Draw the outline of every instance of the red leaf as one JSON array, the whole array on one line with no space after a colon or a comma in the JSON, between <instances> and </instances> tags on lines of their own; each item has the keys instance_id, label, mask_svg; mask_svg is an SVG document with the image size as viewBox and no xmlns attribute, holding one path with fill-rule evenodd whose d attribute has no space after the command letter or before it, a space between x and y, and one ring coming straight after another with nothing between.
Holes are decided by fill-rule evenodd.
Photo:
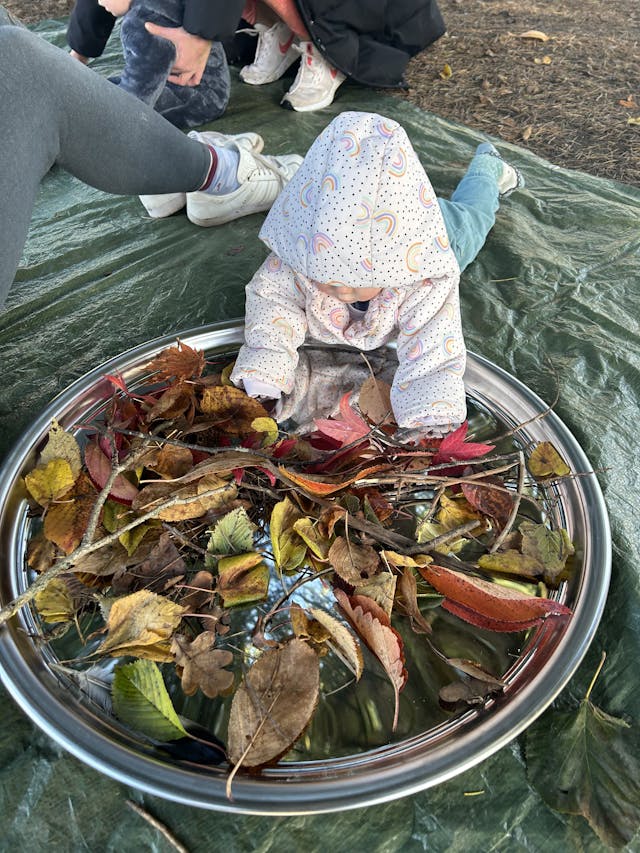
<instances>
[{"instance_id":1,"label":"red leaf","mask_svg":"<svg viewBox=\"0 0 640 853\"><path fill-rule=\"evenodd\" d=\"M442 605L445 609L462 619L478 627L501 632L517 632L538 624L549 616L570 617L572 612L565 606L552 600L525 595L512 589L436 565L418 567L421 574L445 599Z\"/></svg>"},{"instance_id":2,"label":"red leaf","mask_svg":"<svg viewBox=\"0 0 640 853\"><path fill-rule=\"evenodd\" d=\"M444 437L433 460L433 465L456 460L466 460L473 459L486 454L493 450L495 446L479 443L465 442L468 429L468 423L466 420L458 429Z\"/></svg>"},{"instance_id":3,"label":"red leaf","mask_svg":"<svg viewBox=\"0 0 640 853\"><path fill-rule=\"evenodd\" d=\"M285 466L279 466L279 470L286 479L294 483L303 489L309 494L316 497L330 495L343 489L357 481L382 470L389 470L390 466L386 464L370 466L359 471L356 474L341 482L325 481L321 479L314 479L310 477L306 477L288 470Z\"/></svg>"},{"instance_id":4,"label":"red leaf","mask_svg":"<svg viewBox=\"0 0 640 853\"><path fill-rule=\"evenodd\" d=\"M350 393L346 393L340 400L340 409L341 419L314 419L317 430L324 435L339 441L341 446L366 437L370 434L371 428L354 410L349 404Z\"/></svg>"},{"instance_id":5,"label":"red leaf","mask_svg":"<svg viewBox=\"0 0 640 853\"><path fill-rule=\"evenodd\" d=\"M406 684L408 677L408 673L404 666L405 661L403 641L399 634L392 626L384 610L373 600L365 596L348 596L342 589L335 589L334 594L339 605L358 634L380 662L388 676L394 691L395 707L392 731L396 731L399 709L399 694Z\"/></svg>"},{"instance_id":6,"label":"red leaf","mask_svg":"<svg viewBox=\"0 0 640 853\"><path fill-rule=\"evenodd\" d=\"M112 470L112 464L110 460L97 444L91 443L86 445L84 452L85 465L93 482L101 489L106 485ZM112 499L130 504L139 493L137 487L120 474L115 479L113 486L109 495Z\"/></svg>"}]
</instances>

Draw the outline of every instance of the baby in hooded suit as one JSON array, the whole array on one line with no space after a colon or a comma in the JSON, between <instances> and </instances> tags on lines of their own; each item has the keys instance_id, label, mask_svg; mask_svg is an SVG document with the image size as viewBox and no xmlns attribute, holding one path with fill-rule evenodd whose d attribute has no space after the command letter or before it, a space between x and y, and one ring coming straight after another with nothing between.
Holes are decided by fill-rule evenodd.
<instances>
[{"instance_id":1,"label":"baby in hooded suit","mask_svg":"<svg viewBox=\"0 0 640 853\"><path fill-rule=\"evenodd\" d=\"M182 129L192 128L214 120L224 113L228 103L230 91L230 77L224 50L220 42L213 42L207 63L200 83L196 86L180 86L167 81L175 61L176 51L172 42L148 32L145 27L146 21L167 27L180 27L184 17L184 0L113 0L102 5L115 16L122 16L121 39L125 65L121 74L110 79L122 88L151 106L173 124ZM86 28L91 22L86 22L82 27L72 18L79 13L77 6L73 13L69 32L87 37ZM82 45L77 45L70 39L72 47L79 53L83 53Z\"/></svg>"},{"instance_id":2,"label":"baby in hooded suit","mask_svg":"<svg viewBox=\"0 0 640 853\"><path fill-rule=\"evenodd\" d=\"M375 114L348 112L340 114L314 142L299 170L277 198L259 234L271 253L246 287L245 339L230 379L252 396L276 399L293 391L300 348L305 340L346 345L368 352L394 341L398 360L391 390L392 409L399 427L428 435L441 435L463 423L466 413L464 382L465 354L458 295L459 272L476 254L493 224L500 197L523 183L518 171L501 159L491 144L482 143L450 202L436 199L433 188L403 128L396 122ZM450 235L444 218L451 222Z\"/></svg>"}]
</instances>

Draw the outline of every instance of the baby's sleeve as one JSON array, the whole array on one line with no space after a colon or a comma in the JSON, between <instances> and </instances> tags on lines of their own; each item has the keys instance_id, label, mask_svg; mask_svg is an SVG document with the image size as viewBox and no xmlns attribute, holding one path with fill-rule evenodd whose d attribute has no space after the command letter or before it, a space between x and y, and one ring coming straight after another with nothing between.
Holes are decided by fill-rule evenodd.
<instances>
[{"instance_id":1,"label":"baby's sleeve","mask_svg":"<svg viewBox=\"0 0 640 853\"><path fill-rule=\"evenodd\" d=\"M411 289L399 307L397 349L399 365L394 378L391 393L392 406L398 425L404 428L419 428L437 433L458 427L466 419L466 402L463 378L466 361L466 350L462 333L457 283L457 278L447 277L440 279L427 280Z\"/></svg>"},{"instance_id":2,"label":"baby's sleeve","mask_svg":"<svg viewBox=\"0 0 640 853\"><path fill-rule=\"evenodd\" d=\"M235 385L244 385L244 380L256 381L287 394L293 389L295 369L298 363L298 350L304 341L307 330L304 292L293 270L272 253L266 260L246 287L244 343L240 350L230 378Z\"/></svg>"}]
</instances>

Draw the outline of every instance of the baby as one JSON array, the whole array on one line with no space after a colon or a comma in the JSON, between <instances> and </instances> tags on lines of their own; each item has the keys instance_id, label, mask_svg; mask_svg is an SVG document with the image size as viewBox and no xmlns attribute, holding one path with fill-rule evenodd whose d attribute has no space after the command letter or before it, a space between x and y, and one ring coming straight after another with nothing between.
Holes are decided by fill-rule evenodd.
<instances>
[{"instance_id":1,"label":"baby","mask_svg":"<svg viewBox=\"0 0 640 853\"><path fill-rule=\"evenodd\" d=\"M377 114L346 112L336 117L313 144L298 171L274 203L259 235L272 252L246 287L245 340L230 378L250 395L277 399L292 392L300 345L308 338L327 344L345 344L367 351L395 342L398 362L391 390L392 409L398 426L428 435L442 435L460 425L466 416L464 383L465 357L458 294L459 273L475 256L493 225L500 198L524 183L516 169L503 161L493 146L483 142L450 201L436 199L432 186L402 126Z\"/></svg>"},{"instance_id":2,"label":"baby","mask_svg":"<svg viewBox=\"0 0 640 853\"><path fill-rule=\"evenodd\" d=\"M125 66L120 76L111 78L114 83L154 108L173 124L184 129L196 127L214 120L224 113L228 103L230 91L230 78L224 50L220 42L213 42L201 82L195 86L178 85L168 81L176 56L175 45L166 39L150 33L145 27L146 22L166 27L181 27L184 18L185 0L86 0L76 5L72 14L68 35L73 54L82 61L86 61L87 45L97 45L105 41L102 21L91 7L101 7L115 17L122 17L121 37ZM94 33L96 27L102 31Z\"/></svg>"}]
</instances>

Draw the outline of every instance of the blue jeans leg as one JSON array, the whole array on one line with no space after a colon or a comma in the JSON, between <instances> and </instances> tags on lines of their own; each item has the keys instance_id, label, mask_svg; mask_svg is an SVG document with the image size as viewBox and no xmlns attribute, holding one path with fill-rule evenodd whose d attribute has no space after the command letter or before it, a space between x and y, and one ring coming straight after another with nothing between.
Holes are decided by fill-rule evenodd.
<instances>
[{"instance_id":1,"label":"blue jeans leg","mask_svg":"<svg viewBox=\"0 0 640 853\"><path fill-rule=\"evenodd\" d=\"M499 207L499 194L497 180L493 173L497 159L486 155L479 155L474 159L449 200L438 199L452 249L462 271L473 261L484 244L489 233L495 222L495 215ZM475 163L480 160L485 162Z\"/></svg>"}]
</instances>

